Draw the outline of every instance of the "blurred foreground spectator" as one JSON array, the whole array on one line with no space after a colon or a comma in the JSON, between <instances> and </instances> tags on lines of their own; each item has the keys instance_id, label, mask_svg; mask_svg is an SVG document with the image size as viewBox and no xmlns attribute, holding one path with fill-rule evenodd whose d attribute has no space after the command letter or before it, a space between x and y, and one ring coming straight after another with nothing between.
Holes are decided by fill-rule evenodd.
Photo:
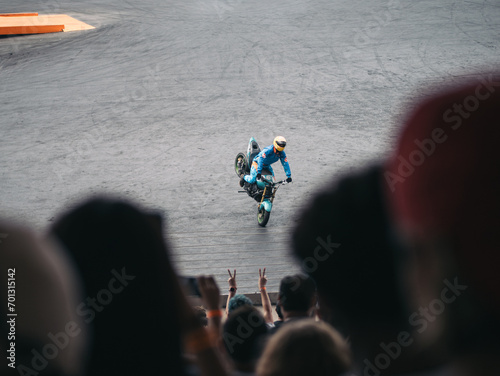
<instances>
[{"instance_id":1,"label":"blurred foreground spectator","mask_svg":"<svg viewBox=\"0 0 500 376\"><path fill-rule=\"evenodd\" d=\"M82 277L87 298L76 308L93 334L88 365L88 375L134 375L150 374L183 375L185 370L181 346L182 337L192 353L196 354L200 371L206 375L221 375L225 374L210 337L184 296L175 273L169 259L169 250L164 241L161 229L160 217L149 213L128 202L118 199L104 197L91 199L73 208L59 218L54 224L51 231L59 240L73 260Z\"/></svg>"},{"instance_id":2,"label":"blurred foreground spectator","mask_svg":"<svg viewBox=\"0 0 500 376\"><path fill-rule=\"evenodd\" d=\"M405 256L392 229L383 195L383 170L379 165L339 178L331 185L315 195L311 202L302 213L293 234L293 250L303 269L313 277L317 284L319 299L319 316L330 323L348 337L353 351L354 371L360 375L379 375L403 373L434 367L438 361L434 360L434 351L423 351L415 345L410 330L405 287L399 282Z\"/></svg>"},{"instance_id":3,"label":"blurred foreground spectator","mask_svg":"<svg viewBox=\"0 0 500 376\"><path fill-rule=\"evenodd\" d=\"M0 221L0 263L2 270L0 277L2 288L0 292L2 320L2 332L0 346L2 356L1 375L34 375L38 374L50 376L62 375L71 376L83 375L83 366L87 349L88 334L81 317L77 315L76 308L83 300L80 282L71 263L63 252L50 239L42 239L35 235L31 230Z\"/></svg>"},{"instance_id":4,"label":"blurred foreground spectator","mask_svg":"<svg viewBox=\"0 0 500 376\"><path fill-rule=\"evenodd\" d=\"M257 366L257 376L336 376L345 373L349 368L351 362L349 348L342 336L327 323L310 319L304 319L285 324L276 334L271 337Z\"/></svg>"},{"instance_id":5,"label":"blurred foreground spectator","mask_svg":"<svg viewBox=\"0 0 500 376\"><path fill-rule=\"evenodd\" d=\"M450 367L454 375L498 375L498 359L500 355L500 158L499 150L500 136L500 75L484 74L478 80L470 81L429 96L407 118L396 148L385 168L386 194L389 201L401 235L411 252L412 266L408 278L413 288L413 308L418 314L415 326L419 341L428 346L442 342L451 355Z\"/></svg>"},{"instance_id":6,"label":"blurred foreground spectator","mask_svg":"<svg viewBox=\"0 0 500 376\"><path fill-rule=\"evenodd\" d=\"M193 308L196 314L196 315L200 321L201 324L206 327L208 324L208 320L206 310L203 306L196 306Z\"/></svg>"},{"instance_id":7,"label":"blurred foreground spectator","mask_svg":"<svg viewBox=\"0 0 500 376\"><path fill-rule=\"evenodd\" d=\"M225 351L231 361L234 371L233 375L253 375L255 371L257 361L261 354L264 347L267 336L268 329L263 316L255 307L245 305L231 312L223 326L222 339Z\"/></svg>"}]
</instances>

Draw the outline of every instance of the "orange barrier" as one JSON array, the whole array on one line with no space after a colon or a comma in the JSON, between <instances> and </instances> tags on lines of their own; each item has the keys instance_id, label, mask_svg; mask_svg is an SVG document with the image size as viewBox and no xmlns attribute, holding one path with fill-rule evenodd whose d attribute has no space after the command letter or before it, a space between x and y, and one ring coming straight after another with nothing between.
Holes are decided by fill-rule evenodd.
<instances>
[{"instance_id":1,"label":"orange barrier","mask_svg":"<svg viewBox=\"0 0 500 376\"><path fill-rule=\"evenodd\" d=\"M38 13L6 13L4 14L0 14L0 17L12 17L29 16L38 16Z\"/></svg>"},{"instance_id":2,"label":"orange barrier","mask_svg":"<svg viewBox=\"0 0 500 376\"><path fill-rule=\"evenodd\" d=\"M64 29L64 25L39 25L35 26L12 26L6 27L0 26L0 35L8 35L29 34L38 34L45 33L62 32Z\"/></svg>"},{"instance_id":3,"label":"orange barrier","mask_svg":"<svg viewBox=\"0 0 500 376\"><path fill-rule=\"evenodd\" d=\"M52 15L40 15L33 13L33 15L28 15L20 13L16 14L0 15L0 35L30 34L58 32L65 31L63 32L73 31L94 29L94 27L64 14Z\"/></svg>"},{"instance_id":4,"label":"orange barrier","mask_svg":"<svg viewBox=\"0 0 500 376\"><path fill-rule=\"evenodd\" d=\"M64 24L64 32L77 31L94 29L96 28L67 15L60 14L58 15L53 15L39 16L38 18L44 17L50 22L56 24Z\"/></svg>"}]
</instances>

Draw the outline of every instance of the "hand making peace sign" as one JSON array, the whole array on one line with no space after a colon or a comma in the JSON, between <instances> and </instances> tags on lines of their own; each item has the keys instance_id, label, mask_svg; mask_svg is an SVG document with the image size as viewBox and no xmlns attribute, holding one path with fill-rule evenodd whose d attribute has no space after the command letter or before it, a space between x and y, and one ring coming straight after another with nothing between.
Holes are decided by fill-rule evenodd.
<instances>
[{"instance_id":1,"label":"hand making peace sign","mask_svg":"<svg viewBox=\"0 0 500 376\"><path fill-rule=\"evenodd\" d=\"M229 288L233 288L234 286L235 290L237 288L236 279L236 269L234 269L233 276L231 273L229 269L228 268L229 278L228 280Z\"/></svg>"}]
</instances>

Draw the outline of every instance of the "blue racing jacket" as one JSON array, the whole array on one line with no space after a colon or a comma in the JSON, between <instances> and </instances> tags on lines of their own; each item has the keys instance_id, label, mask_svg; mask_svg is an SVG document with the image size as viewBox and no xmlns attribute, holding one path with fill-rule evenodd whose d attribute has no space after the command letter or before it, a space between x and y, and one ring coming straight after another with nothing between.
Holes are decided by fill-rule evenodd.
<instances>
[{"instance_id":1,"label":"blue racing jacket","mask_svg":"<svg viewBox=\"0 0 500 376\"><path fill-rule=\"evenodd\" d=\"M285 151L278 152L272 144L264 149L255 157L253 162L257 164L257 173L261 173L263 168L265 168L276 162L280 160L285 172L287 177L291 177L291 173L289 165L287 159Z\"/></svg>"}]
</instances>

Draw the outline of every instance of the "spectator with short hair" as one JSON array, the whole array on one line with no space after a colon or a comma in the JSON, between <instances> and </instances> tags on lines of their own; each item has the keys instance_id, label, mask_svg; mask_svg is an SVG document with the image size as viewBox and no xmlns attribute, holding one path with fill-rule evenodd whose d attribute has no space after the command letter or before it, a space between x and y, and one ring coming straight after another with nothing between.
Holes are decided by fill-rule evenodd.
<instances>
[{"instance_id":1,"label":"spectator with short hair","mask_svg":"<svg viewBox=\"0 0 500 376\"><path fill-rule=\"evenodd\" d=\"M284 324L292 320L301 319L311 317L316 304L316 286L312 278L304 274L295 274L283 278L280 283L277 306L279 305L283 318L283 322ZM278 327L270 329L273 334L276 331Z\"/></svg>"},{"instance_id":2,"label":"spectator with short hair","mask_svg":"<svg viewBox=\"0 0 500 376\"><path fill-rule=\"evenodd\" d=\"M253 306L252 302L248 297L243 294L236 294L235 296L231 298L227 307L227 310L228 314L237 309L244 306Z\"/></svg>"}]
</instances>

